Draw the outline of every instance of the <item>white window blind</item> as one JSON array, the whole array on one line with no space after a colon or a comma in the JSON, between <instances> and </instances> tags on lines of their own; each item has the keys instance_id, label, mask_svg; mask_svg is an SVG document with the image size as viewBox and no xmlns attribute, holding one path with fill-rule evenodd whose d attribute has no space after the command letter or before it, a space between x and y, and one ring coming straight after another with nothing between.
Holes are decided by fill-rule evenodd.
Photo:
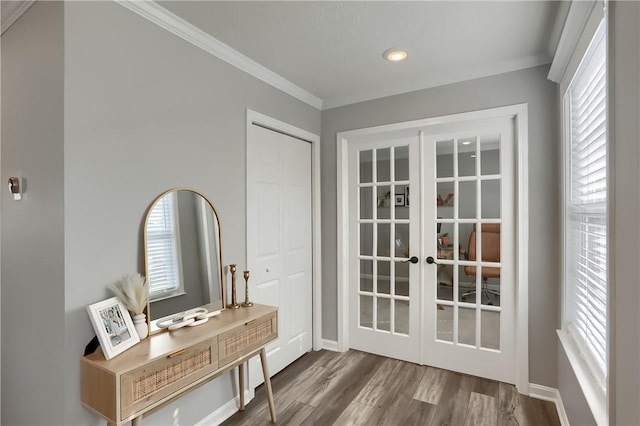
<instances>
[{"instance_id":1,"label":"white window blind","mask_svg":"<svg viewBox=\"0 0 640 426\"><path fill-rule=\"evenodd\" d=\"M149 285L150 300L158 299L169 296L178 291L179 287L178 252L178 246L176 224L176 193L169 193L160 199L154 206L148 218L146 227L147 233L147 278Z\"/></svg>"},{"instance_id":2,"label":"white window blind","mask_svg":"<svg viewBox=\"0 0 640 426\"><path fill-rule=\"evenodd\" d=\"M565 199L565 312L566 328L577 344L583 357L601 388L605 389L607 365L607 181L606 46L606 29L603 21L596 33L564 97L565 113L566 184Z\"/></svg>"}]
</instances>

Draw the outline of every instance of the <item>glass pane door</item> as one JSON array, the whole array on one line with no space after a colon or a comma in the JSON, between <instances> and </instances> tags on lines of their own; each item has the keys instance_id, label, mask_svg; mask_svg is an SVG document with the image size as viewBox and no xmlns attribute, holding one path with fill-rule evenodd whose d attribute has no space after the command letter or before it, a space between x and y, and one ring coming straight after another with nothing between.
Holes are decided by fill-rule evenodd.
<instances>
[{"instance_id":1,"label":"glass pane door","mask_svg":"<svg viewBox=\"0 0 640 426\"><path fill-rule=\"evenodd\" d=\"M416 362L419 358L420 330L417 322L419 306L419 233L418 206L411 206L411 188L418 176L418 137L404 140L354 144L350 149L350 161L355 170L350 170L353 180L350 184L351 204L355 207L351 214L350 227L352 236L351 265L355 266L352 271L354 276L350 299L351 312L350 339L352 347L370 352ZM414 264L409 261L415 255Z\"/></svg>"},{"instance_id":2,"label":"glass pane door","mask_svg":"<svg viewBox=\"0 0 640 426\"><path fill-rule=\"evenodd\" d=\"M425 155L425 207L424 251L434 259L425 269L425 282L426 346L425 363L431 365L481 376L505 380L506 375L497 367L513 353L514 294L513 277L513 140L510 121L467 126L450 133L424 137ZM508 377L514 377L511 369Z\"/></svg>"}]
</instances>

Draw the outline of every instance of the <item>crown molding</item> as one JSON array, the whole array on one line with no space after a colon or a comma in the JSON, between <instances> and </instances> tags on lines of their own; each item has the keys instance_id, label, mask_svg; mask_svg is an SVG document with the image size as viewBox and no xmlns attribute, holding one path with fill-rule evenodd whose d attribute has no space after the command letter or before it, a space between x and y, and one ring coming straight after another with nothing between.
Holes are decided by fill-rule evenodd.
<instances>
[{"instance_id":1,"label":"crown molding","mask_svg":"<svg viewBox=\"0 0 640 426\"><path fill-rule=\"evenodd\" d=\"M319 110L323 108L323 101L319 98L239 52L161 6L153 1L113 0L117 3L153 23L192 44L256 78L270 85Z\"/></svg>"},{"instance_id":2,"label":"crown molding","mask_svg":"<svg viewBox=\"0 0 640 426\"><path fill-rule=\"evenodd\" d=\"M2 14L2 19L0 22L0 34L3 34L12 24L16 22L21 15L36 1L34 0L27 0L23 1L3 1L0 7L4 9L8 10L7 14Z\"/></svg>"}]
</instances>

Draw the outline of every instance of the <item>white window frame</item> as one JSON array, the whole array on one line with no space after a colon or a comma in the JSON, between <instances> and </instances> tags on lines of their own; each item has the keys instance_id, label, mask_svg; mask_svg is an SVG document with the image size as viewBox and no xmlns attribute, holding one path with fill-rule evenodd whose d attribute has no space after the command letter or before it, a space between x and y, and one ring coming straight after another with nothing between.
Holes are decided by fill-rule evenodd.
<instances>
[{"instance_id":1,"label":"white window frame","mask_svg":"<svg viewBox=\"0 0 640 426\"><path fill-rule=\"evenodd\" d=\"M185 294L184 287L184 283L182 269L181 250L180 237L179 216L177 192L173 192L162 197L160 201L164 202L171 199L171 205L167 206L170 211L166 212L172 216L173 229L171 235L173 244L174 254L173 259L167 259L167 262L173 262L175 274L176 282L172 288L159 290L152 290L153 283L149 279L149 297L150 301L158 301L174 297ZM157 236L152 232L147 231L147 245L157 239L165 239L166 237L161 237ZM156 204L153 207L154 210L160 204Z\"/></svg>"},{"instance_id":2,"label":"white window frame","mask_svg":"<svg viewBox=\"0 0 640 426\"><path fill-rule=\"evenodd\" d=\"M568 322L567 313L567 276L568 270L567 259L566 240L568 233L567 206L568 188L570 181L570 168L569 157L571 138L570 108L568 106L567 94L571 87L574 78L582 67L582 60L588 56L592 46L603 36L606 50L607 36L606 15L598 24L598 28L595 32L587 33L590 38L586 51L580 60L576 70L563 80L562 89L563 162L562 209L563 230L562 283L562 329L558 331L559 338L593 415L598 424L608 424L608 395L607 391L608 371L610 360L609 346L610 340L608 323L611 312L607 312L607 370L602 373L593 357L580 338L575 338L576 333ZM607 274L607 299L610 298L610 281ZM610 271L610 257L607 252L607 270ZM609 155L609 143L607 139L607 158ZM609 234L609 219L607 219L607 234ZM609 162L607 159L607 172L610 173ZM607 311L610 305L609 300L607 300ZM610 119L607 107L607 121ZM607 180L607 191L609 191L609 184ZM609 240L606 247L610 247Z\"/></svg>"}]
</instances>

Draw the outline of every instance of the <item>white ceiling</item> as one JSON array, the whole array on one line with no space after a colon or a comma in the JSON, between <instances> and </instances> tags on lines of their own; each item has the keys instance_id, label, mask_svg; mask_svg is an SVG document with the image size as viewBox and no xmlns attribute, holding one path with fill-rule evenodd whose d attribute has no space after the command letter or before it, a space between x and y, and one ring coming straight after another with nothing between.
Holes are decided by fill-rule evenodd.
<instances>
[{"instance_id":1,"label":"white ceiling","mask_svg":"<svg viewBox=\"0 0 640 426\"><path fill-rule=\"evenodd\" d=\"M160 5L267 68L323 100L323 109L549 63L551 59L549 45L554 46L553 34L558 5L555 1L341 1L161 1ZM408 51L409 59L400 63L391 63L382 59L382 52L392 46Z\"/></svg>"},{"instance_id":2,"label":"white ceiling","mask_svg":"<svg viewBox=\"0 0 640 426\"><path fill-rule=\"evenodd\" d=\"M566 8L556 1L240 1L161 1L157 3L237 51L323 101L324 109L549 63L556 45ZM1 1L1 31L5 30L32 4L33 0ZM408 59L400 63L391 63L382 59L382 52L392 46L408 51Z\"/></svg>"}]
</instances>

